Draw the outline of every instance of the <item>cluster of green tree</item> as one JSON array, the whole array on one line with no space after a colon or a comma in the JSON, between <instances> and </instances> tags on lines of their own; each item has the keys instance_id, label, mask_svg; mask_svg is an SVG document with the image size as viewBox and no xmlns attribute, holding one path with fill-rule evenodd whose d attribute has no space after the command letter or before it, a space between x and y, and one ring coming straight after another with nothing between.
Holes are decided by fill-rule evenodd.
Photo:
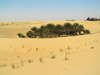
<instances>
[{"instance_id":1,"label":"cluster of green tree","mask_svg":"<svg viewBox=\"0 0 100 75\"><path fill-rule=\"evenodd\" d=\"M88 30L84 29L84 26L82 25L77 24L79 23L70 24L72 23L64 23L64 25L63 26L59 24L55 25L50 23L45 26L42 25L40 28L34 27L31 28L31 31L28 31L26 34L27 37L32 38L36 38L37 36L41 38L46 38L50 37L48 38L55 37L59 37L63 35L69 36L68 35L72 36L80 34L78 35L89 34L90 34L90 30ZM20 33L16 34L20 37L25 38L25 36Z\"/></svg>"},{"instance_id":2,"label":"cluster of green tree","mask_svg":"<svg viewBox=\"0 0 100 75\"><path fill-rule=\"evenodd\" d=\"M87 20L90 21L100 21L100 17L99 19L95 18L92 18L88 17Z\"/></svg>"}]
</instances>

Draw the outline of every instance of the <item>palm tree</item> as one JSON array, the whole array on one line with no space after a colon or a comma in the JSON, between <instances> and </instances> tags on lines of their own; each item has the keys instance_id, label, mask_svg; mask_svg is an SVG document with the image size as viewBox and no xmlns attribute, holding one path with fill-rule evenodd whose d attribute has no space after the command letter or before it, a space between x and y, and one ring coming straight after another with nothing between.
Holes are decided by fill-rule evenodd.
<instances>
[{"instance_id":1,"label":"palm tree","mask_svg":"<svg viewBox=\"0 0 100 75\"><path fill-rule=\"evenodd\" d=\"M74 27L75 35L77 35L78 28L79 24L78 23L74 23L73 25Z\"/></svg>"},{"instance_id":2,"label":"palm tree","mask_svg":"<svg viewBox=\"0 0 100 75\"><path fill-rule=\"evenodd\" d=\"M54 24L50 24L52 23L48 24L47 23L46 28L47 28L49 32L47 36L52 34L54 28Z\"/></svg>"},{"instance_id":3,"label":"palm tree","mask_svg":"<svg viewBox=\"0 0 100 75\"><path fill-rule=\"evenodd\" d=\"M65 23L64 25L65 33L65 35L67 31L67 37L69 35L70 29L72 25L71 23Z\"/></svg>"},{"instance_id":4,"label":"palm tree","mask_svg":"<svg viewBox=\"0 0 100 75\"><path fill-rule=\"evenodd\" d=\"M43 33L43 37L47 37L48 33L48 31L46 27L47 26L43 26L43 24L40 28L42 29Z\"/></svg>"},{"instance_id":5,"label":"palm tree","mask_svg":"<svg viewBox=\"0 0 100 75\"><path fill-rule=\"evenodd\" d=\"M63 29L62 25L58 24L57 25L56 27L55 25L55 32L58 34L58 38L60 36L62 32L62 27Z\"/></svg>"},{"instance_id":6,"label":"palm tree","mask_svg":"<svg viewBox=\"0 0 100 75\"><path fill-rule=\"evenodd\" d=\"M37 27L34 27L30 29L35 32L34 33L34 35L36 39L37 33Z\"/></svg>"},{"instance_id":7,"label":"palm tree","mask_svg":"<svg viewBox=\"0 0 100 75\"><path fill-rule=\"evenodd\" d=\"M38 37L39 35L42 39L43 35L43 31L40 27L37 31Z\"/></svg>"},{"instance_id":8,"label":"palm tree","mask_svg":"<svg viewBox=\"0 0 100 75\"><path fill-rule=\"evenodd\" d=\"M79 24L78 23L74 23L73 25L75 28L76 30L78 28Z\"/></svg>"},{"instance_id":9,"label":"palm tree","mask_svg":"<svg viewBox=\"0 0 100 75\"><path fill-rule=\"evenodd\" d=\"M37 31L38 35L43 38L44 37L48 34L48 30L45 28L47 27L42 25Z\"/></svg>"},{"instance_id":10,"label":"palm tree","mask_svg":"<svg viewBox=\"0 0 100 75\"><path fill-rule=\"evenodd\" d=\"M74 35L74 26L72 24L70 27L70 36L73 35Z\"/></svg>"},{"instance_id":11,"label":"palm tree","mask_svg":"<svg viewBox=\"0 0 100 75\"><path fill-rule=\"evenodd\" d=\"M32 31L28 31L26 34L29 38L33 38L34 35Z\"/></svg>"},{"instance_id":12,"label":"palm tree","mask_svg":"<svg viewBox=\"0 0 100 75\"><path fill-rule=\"evenodd\" d=\"M84 29L84 26L83 25L79 25L78 28L79 33L81 36L81 31L85 30Z\"/></svg>"},{"instance_id":13,"label":"palm tree","mask_svg":"<svg viewBox=\"0 0 100 75\"><path fill-rule=\"evenodd\" d=\"M88 16L87 21L90 21L92 19L89 17Z\"/></svg>"}]
</instances>

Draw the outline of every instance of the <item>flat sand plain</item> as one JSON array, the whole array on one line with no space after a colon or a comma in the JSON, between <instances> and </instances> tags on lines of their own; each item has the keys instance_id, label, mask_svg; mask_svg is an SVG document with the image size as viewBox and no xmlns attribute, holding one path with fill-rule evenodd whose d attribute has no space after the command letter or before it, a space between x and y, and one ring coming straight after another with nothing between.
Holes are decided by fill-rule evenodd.
<instances>
[{"instance_id":1,"label":"flat sand plain","mask_svg":"<svg viewBox=\"0 0 100 75\"><path fill-rule=\"evenodd\" d=\"M35 21L31 22L0 22L0 75L100 75L100 34L100 21ZM73 36L54 38L18 38L17 33L27 34L25 33L29 30L31 29L29 28L36 26L36 27L40 27L41 25L45 25L49 23L58 24L63 24L68 22L72 24L76 22L76 23L83 24L85 28L85 29L89 29L91 32L91 34L85 35ZM14 66L14 68L11 67L12 63Z\"/></svg>"}]
</instances>

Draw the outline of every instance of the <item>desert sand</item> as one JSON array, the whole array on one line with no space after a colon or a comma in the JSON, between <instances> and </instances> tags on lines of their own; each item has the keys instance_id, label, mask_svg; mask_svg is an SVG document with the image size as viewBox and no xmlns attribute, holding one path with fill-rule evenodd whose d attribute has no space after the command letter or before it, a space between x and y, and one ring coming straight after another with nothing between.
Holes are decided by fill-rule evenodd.
<instances>
[{"instance_id":1,"label":"desert sand","mask_svg":"<svg viewBox=\"0 0 100 75\"><path fill-rule=\"evenodd\" d=\"M31 22L0 22L0 75L100 75L100 34L100 21L35 21ZM83 24L85 28L90 30L91 34L89 34L74 36L63 37L55 38L18 38L17 33L21 33L25 35L28 30L30 30L30 28L36 26L36 27L40 27L41 25L45 25L49 23L58 24L63 24L68 22L72 24L76 22L76 23ZM15 65L13 69L11 65Z\"/></svg>"}]
</instances>

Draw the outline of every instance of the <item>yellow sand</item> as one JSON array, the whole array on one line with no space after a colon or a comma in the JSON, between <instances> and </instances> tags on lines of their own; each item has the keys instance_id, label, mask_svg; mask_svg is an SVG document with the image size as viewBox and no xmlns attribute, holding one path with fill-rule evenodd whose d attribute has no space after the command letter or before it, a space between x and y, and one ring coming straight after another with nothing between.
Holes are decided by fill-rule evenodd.
<instances>
[{"instance_id":1,"label":"yellow sand","mask_svg":"<svg viewBox=\"0 0 100 75\"><path fill-rule=\"evenodd\" d=\"M89 21L42 21L38 22L13 22L13 24L8 22L4 22L5 24L0 26L0 67L0 75L100 75L100 34L100 22L98 21L93 21L95 22ZM31 27L35 26L40 27L41 25L45 25L49 23L60 24L64 25L63 24L67 22L74 23L76 22L84 25L85 29L89 29L90 30L92 34L86 35L66 37L54 38L40 38L42 39L34 38L19 38L17 37L17 33L22 32L20 33L26 34L27 31L30 30ZM11 64L15 64L15 69L12 69ZM56 58L52 59L52 57L54 54ZM21 61L22 61L24 66L21 66ZM42 62L41 64L40 59L42 56ZM29 63L28 60L32 61L34 62ZM69 60L65 60L66 56ZM3 65L8 65L4 67L3 66ZM8 25L5 25L6 24Z\"/></svg>"}]
</instances>

